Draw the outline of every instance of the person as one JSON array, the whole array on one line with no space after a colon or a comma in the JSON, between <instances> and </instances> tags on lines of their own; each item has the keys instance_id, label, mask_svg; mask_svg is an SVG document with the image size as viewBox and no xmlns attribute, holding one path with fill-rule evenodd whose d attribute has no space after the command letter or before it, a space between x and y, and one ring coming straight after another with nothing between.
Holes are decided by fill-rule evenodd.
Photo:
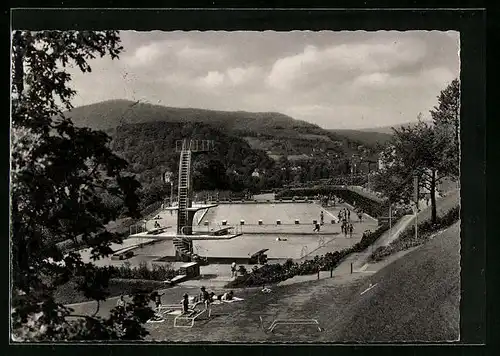
<instances>
[{"instance_id":1,"label":"person","mask_svg":"<svg viewBox=\"0 0 500 356\"><path fill-rule=\"evenodd\" d=\"M360 209L358 212L358 217L360 224L362 221L362 212Z\"/></svg>"},{"instance_id":2,"label":"person","mask_svg":"<svg viewBox=\"0 0 500 356\"><path fill-rule=\"evenodd\" d=\"M226 300L228 301L233 299L234 294L232 290L230 292L226 293L223 294L221 298L221 300Z\"/></svg>"},{"instance_id":3,"label":"person","mask_svg":"<svg viewBox=\"0 0 500 356\"><path fill-rule=\"evenodd\" d=\"M121 293L120 297L117 302L117 307L124 308L126 304L124 299L124 295L122 294Z\"/></svg>"},{"instance_id":4,"label":"person","mask_svg":"<svg viewBox=\"0 0 500 356\"><path fill-rule=\"evenodd\" d=\"M231 276L233 279L236 275L236 264L233 260L233 263L231 265Z\"/></svg>"},{"instance_id":5,"label":"person","mask_svg":"<svg viewBox=\"0 0 500 356\"><path fill-rule=\"evenodd\" d=\"M324 215L323 211L321 211L320 216L321 225L324 225Z\"/></svg>"},{"instance_id":6,"label":"person","mask_svg":"<svg viewBox=\"0 0 500 356\"><path fill-rule=\"evenodd\" d=\"M187 293L186 292L183 296L182 304L183 306L183 314L187 314L190 313L189 310L189 297Z\"/></svg>"},{"instance_id":7,"label":"person","mask_svg":"<svg viewBox=\"0 0 500 356\"><path fill-rule=\"evenodd\" d=\"M160 311L162 304L161 298L164 294L165 293L159 294L161 293L157 292L155 294L155 302L156 308L159 312Z\"/></svg>"},{"instance_id":8,"label":"person","mask_svg":"<svg viewBox=\"0 0 500 356\"><path fill-rule=\"evenodd\" d=\"M350 223L349 228L350 239L351 237L352 239L353 230L354 228L352 223Z\"/></svg>"},{"instance_id":9,"label":"person","mask_svg":"<svg viewBox=\"0 0 500 356\"><path fill-rule=\"evenodd\" d=\"M155 221L154 226L154 228L160 228L160 223L159 225L158 221Z\"/></svg>"},{"instance_id":10,"label":"person","mask_svg":"<svg viewBox=\"0 0 500 356\"><path fill-rule=\"evenodd\" d=\"M350 222L350 211L351 210L347 209L347 218Z\"/></svg>"},{"instance_id":11,"label":"person","mask_svg":"<svg viewBox=\"0 0 500 356\"><path fill-rule=\"evenodd\" d=\"M344 234L347 239L348 231L348 226L347 222L345 222L344 233Z\"/></svg>"},{"instance_id":12,"label":"person","mask_svg":"<svg viewBox=\"0 0 500 356\"><path fill-rule=\"evenodd\" d=\"M205 287L203 285L200 289L201 291L199 301L194 304L193 308L200 304L204 304L205 308L205 310L208 310L209 312L209 317L211 313L210 304L211 295L207 292Z\"/></svg>"},{"instance_id":13,"label":"person","mask_svg":"<svg viewBox=\"0 0 500 356\"><path fill-rule=\"evenodd\" d=\"M321 224L317 223L316 222L315 227L313 231L314 232L319 232L320 230L320 225Z\"/></svg>"}]
</instances>

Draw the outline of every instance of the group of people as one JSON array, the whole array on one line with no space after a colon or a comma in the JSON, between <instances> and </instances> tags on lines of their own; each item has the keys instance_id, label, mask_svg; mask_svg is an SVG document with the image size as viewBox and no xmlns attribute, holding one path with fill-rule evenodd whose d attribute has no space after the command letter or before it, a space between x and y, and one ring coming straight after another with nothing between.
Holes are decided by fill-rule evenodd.
<instances>
[{"instance_id":1,"label":"group of people","mask_svg":"<svg viewBox=\"0 0 500 356\"><path fill-rule=\"evenodd\" d=\"M344 208L339 211L338 217L341 224L341 232L344 233L344 234L346 238L348 234L351 238L353 233L354 227L352 223L351 224L350 216L351 212L348 208Z\"/></svg>"},{"instance_id":2,"label":"group of people","mask_svg":"<svg viewBox=\"0 0 500 356\"><path fill-rule=\"evenodd\" d=\"M183 314L190 314L194 312L195 308L199 305L204 305L204 309L210 311L210 307L213 302L217 300L220 301L228 301L233 299L234 295L232 290L228 292L221 294L217 295L213 292L209 293L203 285L200 290L200 294L198 296L194 296L190 302L189 294L185 293L181 302L182 306L182 310ZM165 294L155 291L149 296L155 303L155 309L158 314L161 309L162 305L162 301L161 297ZM121 295L117 303L117 307L126 308L126 303L124 299L124 295ZM190 308L190 303L192 305Z\"/></svg>"},{"instance_id":3,"label":"group of people","mask_svg":"<svg viewBox=\"0 0 500 356\"><path fill-rule=\"evenodd\" d=\"M342 233L344 233L345 237L347 237L348 233L351 238L354 230L354 227L352 223L344 220L342 223L341 228Z\"/></svg>"},{"instance_id":4,"label":"group of people","mask_svg":"<svg viewBox=\"0 0 500 356\"><path fill-rule=\"evenodd\" d=\"M329 195L320 195L316 196L316 199L320 201L322 206L326 207L330 206L329 205L331 201L333 207L335 207L336 203L336 199L335 195L331 194Z\"/></svg>"},{"instance_id":5,"label":"group of people","mask_svg":"<svg viewBox=\"0 0 500 356\"><path fill-rule=\"evenodd\" d=\"M190 309L189 305L190 303L189 296L186 292L183 296L182 304L183 306L183 314L189 314L193 312L198 305L203 304L206 310L208 310L210 316L211 309L211 305L215 300L222 301L228 301L233 299L234 295L232 290L228 292L221 294L216 295L214 292L209 293L203 285L200 289L200 294L194 297L192 303L193 301L193 305Z\"/></svg>"}]
</instances>

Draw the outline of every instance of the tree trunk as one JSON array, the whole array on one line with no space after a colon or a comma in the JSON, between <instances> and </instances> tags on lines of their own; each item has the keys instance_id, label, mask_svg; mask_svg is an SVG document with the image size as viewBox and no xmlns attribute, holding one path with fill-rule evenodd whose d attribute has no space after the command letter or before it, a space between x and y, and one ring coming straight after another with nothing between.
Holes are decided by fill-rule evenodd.
<instances>
[{"instance_id":1,"label":"tree trunk","mask_svg":"<svg viewBox=\"0 0 500 356\"><path fill-rule=\"evenodd\" d=\"M435 224L437 220L436 198L436 171L432 170L430 185L430 189L431 207L431 220L432 224Z\"/></svg>"}]
</instances>

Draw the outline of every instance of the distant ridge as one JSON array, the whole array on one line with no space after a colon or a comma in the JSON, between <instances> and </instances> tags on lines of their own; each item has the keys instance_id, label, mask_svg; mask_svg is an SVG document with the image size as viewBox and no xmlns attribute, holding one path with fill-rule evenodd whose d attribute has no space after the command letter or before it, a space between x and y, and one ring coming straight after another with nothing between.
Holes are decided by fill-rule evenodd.
<instances>
[{"instance_id":1,"label":"distant ridge","mask_svg":"<svg viewBox=\"0 0 500 356\"><path fill-rule=\"evenodd\" d=\"M373 132L387 134L393 135L393 128L398 129L399 129L404 126L413 126L417 123L415 122L406 122L408 123L404 123L395 125L376 127L370 128L357 129L356 131L367 132Z\"/></svg>"}]
</instances>

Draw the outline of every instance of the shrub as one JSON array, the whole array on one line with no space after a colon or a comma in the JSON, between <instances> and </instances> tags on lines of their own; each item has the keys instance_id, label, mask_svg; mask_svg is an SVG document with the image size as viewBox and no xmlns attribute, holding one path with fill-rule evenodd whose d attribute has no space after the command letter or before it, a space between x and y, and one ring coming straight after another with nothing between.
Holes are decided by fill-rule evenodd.
<instances>
[{"instance_id":1,"label":"shrub","mask_svg":"<svg viewBox=\"0 0 500 356\"><path fill-rule=\"evenodd\" d=\"M246 268L245 267L245 266L240 265L238 269L238 273L241 275L247 275L248 272Z\"/></svg>"},{"instance_id":2,"label":"shrub","mask_svg":"<svg viewBox=\"0 0 500 356\"><path fill-rule=\"evenodd\" d=\"M129 262L125 262L122 266L118 267L111 266L107 268L109 268L112 278L137 279L163 281L173 278L176 274L175 270L174 270L170 264L162 265L153 265L150 270L145 262L141 262L138 267L131 268Z\"/></svg>"}]
</instances>

